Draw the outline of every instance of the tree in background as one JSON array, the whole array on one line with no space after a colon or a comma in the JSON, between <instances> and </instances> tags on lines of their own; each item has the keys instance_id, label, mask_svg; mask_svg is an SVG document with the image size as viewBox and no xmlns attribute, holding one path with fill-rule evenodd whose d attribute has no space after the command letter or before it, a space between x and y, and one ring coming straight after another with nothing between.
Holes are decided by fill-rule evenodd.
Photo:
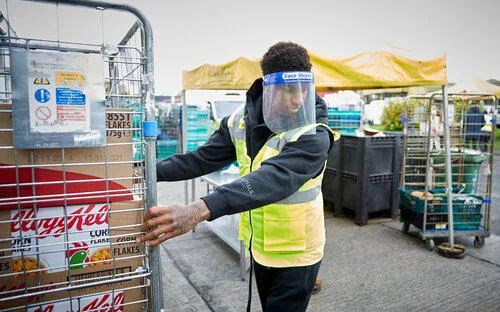
<instances>
[{"instance_id":1,"label":"tree in background","mask_svg":"<svg viewBox=\"0 0 500 312\"><path fill-rule=\"evenodd\" d=\"M428 104L426 100L424 100L413 98L409 98L406 102L402 101L393 101L389 102L387 106L384 107L381 119L382 130L389 131L402 131L402 125L401 116L404 114L409 114L411 117L412 127L417 130L419 129L419 122L424 122L427 116L425 111ZM409 112L405 112L405 106L408 111Z\"/></svg>"},{"instance_id":2,"label":"tree in background","mask_svg":"<svg viewBox=\"0 0 500 312\"><path fill-rule=\"evenodd\" d=\"M400 115L404 112L404 104L401 102L389 102L387 106L383 110L381 121L382 126L384 131L402 131L402 127Z\"/></svg>"}]
</instances>

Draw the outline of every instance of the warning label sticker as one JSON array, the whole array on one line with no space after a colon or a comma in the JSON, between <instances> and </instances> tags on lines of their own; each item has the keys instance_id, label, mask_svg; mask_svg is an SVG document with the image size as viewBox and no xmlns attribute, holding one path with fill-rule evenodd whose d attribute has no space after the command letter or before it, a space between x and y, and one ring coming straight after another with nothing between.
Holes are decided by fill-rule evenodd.
<instances>
[{"instance_id":1,"label":"warning label sticker","mask_svg":"<svg viewBox=\"0 0 500 312\"><path fill-rule=\"evenodd\" d=\"M86 110L82 107L76 107L58 106L57 109L57 120L60 121L85 121L87 118L86 114Z\"/></svg>"},{"instance_id":2,"label":"warning label sticker","mask_svg":"<svg viewBox=\"0 0 500 312\"><path fill-rule=\"evenodd\" d=\"M54 74L56 74L56 85L59 86L67 86L84 87L85 83L85 79L81 72L74 72L58 71Z\"/></svg>"},{"instance_id":3,"label":"warning label sticker","mask_svg":"<svg viewBox=\"0 0 500 312\"><path fill-rule=\"evenodd\" d=\"M45 103L49 101L50 99L50 93L48 90L44 89L40 89L36 90L34 95L37 102L38 101L40 103Z\"/></svg>"},{"instance_id":4,"label":"warning label sticker","mask_svg":"<svg viewBox=\"0 0 500 312\"><path fill-rule=\"evenodd\" d=\"M68 88L56 88L56 104L59 105L85 105L86 103L86 95L79 90L76 90Z\"/></svg>"},{"instance_id":5,"label":"warning label sticker","mask_svg":"<svg viewBox=\"0 0 500 312\"><path fill-rule=\"evenodd\" d=\"M90 131L92 114L90 102L97 99L95 88L96 82L96 77L102 77L102 56L71 53L57 53L33 51L28 54L28 80L30 127L32 132L60 133L83 132Z\"/></svg>"},{"instance_id":6,"label":"warning label sticker","mask_svg":"<svg viewBox=\"0 0 500 312\"><path fill-rule=\"evenodd\" d=\"M39 78L35 78L34 83L35 84L39 84L46 85L50 84L50 80L49 82L48 78L44 77L40 78L39 76Z\"/></svg>"},{"instance_id":7,"label":"warning label sticker","mask_svg":"<svg viewBox=\"0 0 500 312\"><path fill-rule=\"evenodd\" d=\"M51 117L51 113L50 109L46 106L41 106L36 109L36 117L41 120L47 120Z\"/></svg>"}]
</instances>

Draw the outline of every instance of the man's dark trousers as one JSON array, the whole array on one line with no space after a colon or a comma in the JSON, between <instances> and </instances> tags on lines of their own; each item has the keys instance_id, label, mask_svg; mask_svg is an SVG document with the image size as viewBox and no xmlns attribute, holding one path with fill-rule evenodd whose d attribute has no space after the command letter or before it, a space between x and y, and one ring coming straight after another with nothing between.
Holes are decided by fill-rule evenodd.
<instances>
[{"instance_id":1,"label":"man's dark trousers","mask_svg":"<svg viewBox=\"0 0 500 312\"><path fill-rule=\"evenodd\" d=\"M261 265L253 261L255 275L258 290L262 306L264 312L299 312L306 311L320 266L321 261L313 265L309 266L282 268L272 268Z\"/></svg>"}]
</instances>

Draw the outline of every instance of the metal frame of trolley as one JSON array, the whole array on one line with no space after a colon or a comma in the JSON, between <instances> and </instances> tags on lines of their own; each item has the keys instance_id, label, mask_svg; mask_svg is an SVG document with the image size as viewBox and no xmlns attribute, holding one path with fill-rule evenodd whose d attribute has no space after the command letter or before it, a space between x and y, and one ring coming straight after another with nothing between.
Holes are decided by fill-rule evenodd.
<instances>
[{"instance_id":1,"label":"metal frame of trolley","mask_svg":"<svg viewBox=\"0 0 500 312\"><path fill-rule=\"evenodd\" d=\"M430 96L412 96L407 98L402 119L404 124L403 167L399 192L402 227L403 232L409 232L410 225L417 227L427 249L431 250L435 248L434 238L449 237L453 244L453 237L464 236L475 236L474 246L480 248L485 244L484 238L490 236L490 211L492 203L492 178L497 99L493 94L474 94L470 93L450 94L436 92ZM482 102L491 100L494 108L491 112L483 111Z\"/></svg>"},{"instance_id":2,"label":"metal frame of trolley","mask_svg":"<svg viewBox=\"0 0 500 312\"><path fill-rule=\"evenodd\" d=\"M86 309L142 310L162 311L164 306L159 247L148 248L135 244L135 236L141 234L142 214L157 202L155 144L157 135L154 105L154 67L152 30L148 20L140 11L130 5L88 0L59 0L31 1L34 8L53 7L57 21L57 40L47 40L37 37L21 37L14 31L17 20L9 18L8 0L0 24L4 31L0 36L0 90L1 114L10 115L17 96L11 85L12 50L19 49L28 54L34 51L50 51L55 54L90 55L102 56L105 92L104 102L108 112L117 110L129 122L111 126L107 123L105 129L106 133L117 133L129 136L130 140L115 142L107 141L104 146L71 148L65 147L54 149L59 155L56 160L40 157L40 149L19 149L10 144L1 144L0 151L13 154L13 164L0 164L0 175L15 171L14 183L0 184L0 193L10 188L16 190L14 196L0 198L0 213L10 209L11 213L3 213L0 225L14 228L17 223L21 228L30 225L32 231L24 237L21 230L20 244L15 243L14 237L0 238L0 262L13 265L17 259L21 264L18 271L10 273L0 273L0 280L23 281L17 289L0 289L0 311L57 309L76 310ZM77 267L68 258L62 267L41 265L41 258L53 258L59 255L75 255L75 249L71 229L76 220L90 221L100 220L107 225L102 230L110 236L101 243L109 254L103 258L89 257ZM65 14L95 14L101 21L101 42L95 43L60 40L62 6ZM124 37L120 42L105 43L105 20L108 14L121 14L127 12L137 20L128 31L124 28ZM97 179L70 180L69 173L74 168L102 167L103 176ZM72 203L99 198L104 212L72 212ZM45 243L47 235L41 227L55 220L60 223L61 232L52 237L61 237L60 249L53 249L55 243ZM120 190L127 193L128 202L140 203L136 205L128 204L117 211L112 208L120 194L110 186L118 183L128 186ZM38 169L55 167L63 171L61 178L48 182L39 180ZM88 192L84 188L69 193L72 184L101 183L103 190ZM90 149L103 151L102 157L79 158L72 162L71 155L84 155ZM49 217L45 214L53 197L58 197L59 212ZM42 195L39 190L48 185L62 185L61 192ZM112 158L113 148L122 148L129 157L124 160ZM131 246L138 249L137 255L121 257L119 252ZM99 268L101 264L108 269L94 276L86 273L85 268ZM12 136L14 125L10 127L1 124L0 134ZM120 220L119 226L113 223L122 213L135 216L129 221ZM57 283L49 282L52 271L56 271L63 276ZM118 178L110 173L114 167L127 169ZM134 300L123 301L123 293L135 291ZM140 264L136 267L122 267L125 262L133 259ZM88 250L100 244L93 241L86 241ZM31 189L30 196L24 196L20 190L27 187ZM21 172L28 173L28 183L21 179ZM84 306L94 296L101 296L99 300ZM28 267L27 258L34 259L32 267ZM20 155L27 155L27 162ZM32 26L32 34L38 30ZM87 231L80 230L78 235ZM31 245L23 243L29 240Z\"/></svg>"}]
</instances>

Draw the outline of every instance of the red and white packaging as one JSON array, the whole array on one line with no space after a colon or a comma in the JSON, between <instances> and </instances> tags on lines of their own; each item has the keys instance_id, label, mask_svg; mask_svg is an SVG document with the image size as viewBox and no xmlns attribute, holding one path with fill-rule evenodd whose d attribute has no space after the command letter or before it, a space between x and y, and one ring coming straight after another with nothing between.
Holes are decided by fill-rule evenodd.
<instances>
[{"instance_id":1,"label":"red and white packaging","mask_svg":"<svg viewBox=\"0 0 500 312\"><path fill-rule=\"evenodd\" d=\"M58 311L62 312L65 311L69 312L92 311L98 311L102 312L109 311L123 311L124 295L123 291L118 291L113 294L109 293L93 296L58 302L51 304L47 304L37 307L29 308L28 312L54 312Z\"/></svg>"},{"instance_id":2,"label":"red and white packaging","mask_svg":"<svg viewBox=\"0 0 500 312\"><path fill-rule=\"evenodd\" d=\"M0 220L5 222L0 222L0 256L0 299L11 297L25 296L28 304L42 303L70 297L67 286L84 286L71 291L72 298L82 297L79 304L82 309L73 311L87 311L81 307L91 304L100 308L95 311L105 311L110 301L109 297L93 297L91 301L86 301L89 297L83 295L96 293L96 296L113 288L117 291L123 288L140 285L142 279L133 277L143 271L143 245L134 242L142 224L142 201L124 201L107 204L93 204L69 206L65 209L61 207L49 207L36 210L26 209L8 211L0 210ZM42 311L64 311L69 302L59 302L45 306ZM19 307L25 303L24 298L2 301L2 307ZM92 283L113 279L113 275L119 278L120 282L93 285ZM81 257L75 258L79 252ZM139 293L135 298L141 298ZM66 245L71 248L68 252Z\"/></svg>"},{"instance_id":3,"label":"red and white packaging","mask_svg":"<svg viewBox=\"0 0 500 312\"><path fill-rule=\"evenodd\" d=\"M6 209L29 208L33 207L36 201L37 207L52 207L66 204L70 205L132 200L132 188L134 179L133 164L132 130L127 130L132 127L132 116L130 110L120 109L108 109L106 113L107 130L106 135L107 146L97 147L71 148L60 149L55 148L39 149L14 149L12 131L12 114L8 112L10 105L0 104L0 129L0 140L0 210Z\"/></svg>"},{"instance_id":4,"label":"red and white packaging","mask_svg":"<svg viewBox=\"0 0 500 312\"><path fill-rule=\"evenodd\" d=\"M119 262L121 258L128 258L142 255L142 246L134 242L142 224L142 207L140 201L126 201L122 202L78 205L63 207L49 207L38 209L25 209L6 211L0 211L0 220L10 219L10 226L6 223L0 224L0 238L11 237L11 271L23 273L23 260L28 270L27 274L36 275L39 268L44 274L53 273L103 265L111 263L112 258Z\"/></svg>"},{"instance_id":5,"label":"red and white packaging","mask_svg":"<svg viewBox=\"0 0 500 312\"><path fill-rule=\"evenodd\" d=\"M50 304L45 304L37 307L33 307L28 309L29 312L82 312L86 311L111 312L142 311L142 303L139 302L135 303L132 302L140 300L137 293L132 291L115 291L114 293L110 292L102 294L82 297Z\"/></svg>"}]
</instances>

